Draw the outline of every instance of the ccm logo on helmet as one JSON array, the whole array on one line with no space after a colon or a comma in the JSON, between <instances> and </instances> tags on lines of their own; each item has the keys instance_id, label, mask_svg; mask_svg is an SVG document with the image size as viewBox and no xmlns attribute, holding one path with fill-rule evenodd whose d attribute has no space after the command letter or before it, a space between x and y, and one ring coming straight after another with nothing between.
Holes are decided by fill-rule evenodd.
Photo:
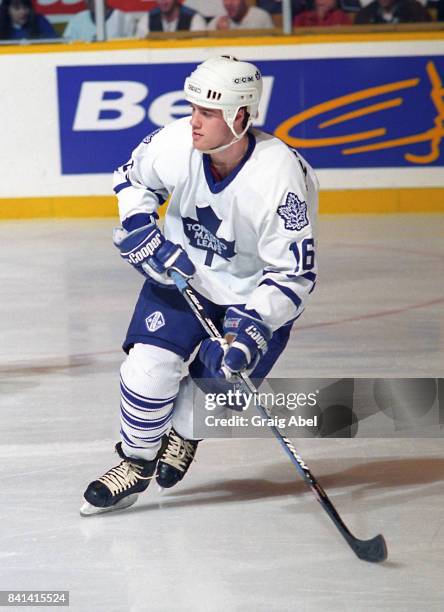
<instances>
[{"instance_id":1,"label":"ccm logo on helmet","mask_svg":"<svg viewBox=\"0 0 444 612\"><path fill-rule=\"evenodd\" d=\"M194 92L199 94L201 93L201 89L200 88L195 86L190 83L188 85L188 89Z\"/></svg>"},{"instance_id":2,"label":"ccm logo on helmet","mask_svg":"<svg viewBox=\"0 0 444 612\"><path fill-rule=\"evenodd\" d=\"M243 83L255 82L254 81L254 77L252 76L246 76L242 77L238 77L234 79L234 83L238 84Z\"/></svg>"},{"instance_id":3,"label":"ccm logo on helmet","mask_svg":"<svg viewBox=\"0 0 444 612\"><path fill-rule=\"evenodd\" d=\"M153 239L140 249L135 252L130 254L128 258L132 264L136 264L144 260L148 257L152 256L157 248L161 243L161 238L157 234Z\"/></svg>"},{"instance_id":4,"label":"ccm logo on helmet","mask_svg":"<svg viewBox=\"0 0 444 612\"><path fill-rule=\"evenodd\" d=\"M234 83L238 84L243 83L247 83L254 82L254 80L261 80L261 75L259 71L256 71L255 75L253 76L250 75L246 76L238 77L234 79Z\"/></svg>"}]
</instances>

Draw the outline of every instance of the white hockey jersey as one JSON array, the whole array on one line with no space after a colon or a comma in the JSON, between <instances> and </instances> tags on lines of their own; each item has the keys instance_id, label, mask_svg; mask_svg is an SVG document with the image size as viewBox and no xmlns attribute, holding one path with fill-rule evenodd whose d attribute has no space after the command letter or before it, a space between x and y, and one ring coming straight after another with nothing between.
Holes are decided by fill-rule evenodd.
<instances>
[{"instance_id":1,"label":"white hockey jersey","mask_svg":"<svg viewBox=\"0 0 444 612\"><path fill-rule=\"evenodd\" d=\"M249 132L249 146L245 157L228 177L217 183L210 170L210 157L193 148L189 116L174 122L148 136L134 151L129 162L114 172L114 189L118 196L121 222L138 213L152 213L170 196L163 227L166 238L183 247L198 270L192 282L194 288L213 302L220 305L243 304L257 312L273 331L295 318L303 311L306 301L316 282L315 229L318 201L318 183L314 172L301 156L275 137L254 129Z\"/></svg>"}]
</instances>

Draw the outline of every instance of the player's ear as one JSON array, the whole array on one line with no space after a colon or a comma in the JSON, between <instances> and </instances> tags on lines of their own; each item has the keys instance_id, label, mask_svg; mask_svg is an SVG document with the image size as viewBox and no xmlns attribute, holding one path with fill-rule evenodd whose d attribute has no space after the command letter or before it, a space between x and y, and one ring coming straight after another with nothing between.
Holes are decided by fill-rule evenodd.
<instances>
[{"instance_id":1,"label":"player's ear","mask_svg":"<svg viewBox=\"0 0 444 612\"><path fill-rule=\"evenodd\" d=\"M246 107L242 107L238 110L235 121L235 125L239 126L240 124L241 128L242 129L236 131L240 132L244 130L247 124L249 116Z\"/></svg>"}]
</instances>

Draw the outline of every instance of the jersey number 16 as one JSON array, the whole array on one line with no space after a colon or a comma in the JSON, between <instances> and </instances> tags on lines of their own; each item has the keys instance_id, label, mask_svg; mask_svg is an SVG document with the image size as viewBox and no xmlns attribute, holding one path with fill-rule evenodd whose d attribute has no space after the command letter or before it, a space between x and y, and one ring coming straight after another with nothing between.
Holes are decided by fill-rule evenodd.
<instances>
[{"instance_id":1,"label":"jersey number 16","mask_svg":"<svg viewBox=\"0 0 444 612\"><path fill-rule=\"evenodd\" d=\"M293 253L295 257L296 261L296 265L295 272L308 271L314 268L315 263L314 240L313 238L304 238L300 244L296 242L292 243L289 248Z\"/></svg>"}]
</instances>

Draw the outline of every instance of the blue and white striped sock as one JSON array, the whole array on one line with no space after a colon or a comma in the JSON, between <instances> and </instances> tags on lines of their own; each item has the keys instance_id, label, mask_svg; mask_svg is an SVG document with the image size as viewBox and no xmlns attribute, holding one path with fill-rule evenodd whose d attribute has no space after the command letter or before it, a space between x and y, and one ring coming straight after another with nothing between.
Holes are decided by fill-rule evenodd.
<instances>
[{"instance_id":1,"label":"blue and white striped sock","mask_svg":"<svg viewBox=\"0 0 444 612\"><path fill-rule=\"evenodd\" d=\"M156 455L160 446L162 437L170 428L174 406L174 402L178 393L182 361L180 357L164 349L147 345L136 345L131 351L126 361L122 364L120 384L121 395L120 412L122 448L126 455L149 460L153 459Z\"/></svg>"}]
</instances>

